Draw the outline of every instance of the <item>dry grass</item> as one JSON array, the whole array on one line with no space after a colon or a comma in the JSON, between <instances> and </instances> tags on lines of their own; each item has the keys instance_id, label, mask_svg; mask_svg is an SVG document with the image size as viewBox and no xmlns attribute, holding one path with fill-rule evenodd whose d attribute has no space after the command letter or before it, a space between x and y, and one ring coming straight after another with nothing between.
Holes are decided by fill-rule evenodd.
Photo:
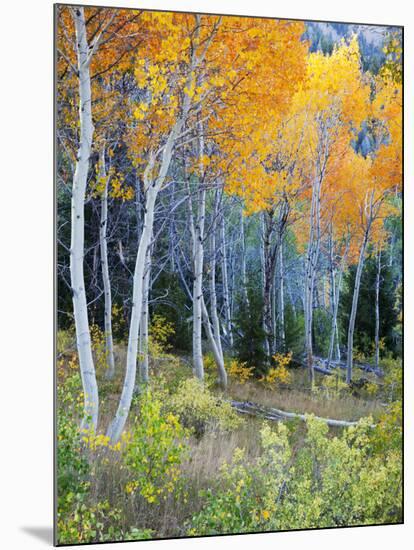
<instances>
[{"instance_id":1,"label":"dry grass","mask_svg":"<svg viewBox=\"0 0 414 550\"><path fill-rule=\"evenodd\" d=\"M122 521L126 531L132 526L153 529L159 538L182 536L186 534L186 526L193 516L201 510L205 502L199 492L212 487L221 466L225 463L230 463L236 448L245 448L247 462L253 460L261 454L260 433L261 420L253 418L246 418L238 429L230 433L215 431L207 432L200 440L192 436L188 442L189 448L188 457L181 466L181 474L187 495L179 497L176 501L170 494L165 500L161 499L157 505L149 504L139 495L126 495L125 486L129 479L128 472L123 463L121 454L112 452L96 454L93 461L93 473L91 477L91 498L93 502L108 500L113 508L122 509Z\"/></svg>"},{"instance_id":2,"label":"dry grass","mask_svg":"<svg viewBox=\"0 0 414 550\"><path fill-rule=\"evenodd\" d=\"M230 463L237 447L245 449L245 462L252 462L261 454L260 433L262 419L244 416L241 426L230 433L208 432L200 439L193 437L189 440L189 456L181 466L181 474L187 493L186 499L182 496L175 500L170 494L157 505L150 504L138 495L128 495L124 489L130 477L120 454L112 452L95 457L91 479L91 498L93 502L108 500L111 506L122 510L122 521L126 531L132 526L153 529L159 538L183 536L192 517L201 510L206 500L199 492L213 487L221 466L225 463ZM265 406L274 407L293 412L313 413L317 416L348 420L355 420L368 415L377 416L382 409L378 401L354 396L347 393L329 399L322 391L315 394L310 393L306 370L302 369L292 369L293 380L289 388L271 389L254 380L241 384L231 380L225 397L243 401L252 401ZM104 433L117 408L124 378L126 354L125 345L117 345L115 350L116 374L114 380L106 381L104 372L97 373L100 396L100 418L99 431ZM181 364L164 362L155 370L164 374L170 388L174 388L178 380L192 374L185 357ZM291 442L294 449L301 446L306 430L304 423L291 424ZM319 386L323 383L323 377L318 377L317 382ZM222 391L217 387L217 394Z\"/></svg>"},{"instance_id":3,"label":"dry grass","mask_svg":"<svg viewBox=\"0 0 414 550\"><path fill-rule=\"evenodd\" d=\"M267 388L257 381L250 381L244 384L231 381L228 392L232 399L243 401L251 401L261 405L278 408L289 412L312 413L321 417L352 421L371 415L375 418L384 410L377 400L366 399L347 393L333 397L322 390L312 393L304 379L304 374L300 372L294 374L294 380L289 388L279 388L273 389Z\"/></svg>"}]
</instances>

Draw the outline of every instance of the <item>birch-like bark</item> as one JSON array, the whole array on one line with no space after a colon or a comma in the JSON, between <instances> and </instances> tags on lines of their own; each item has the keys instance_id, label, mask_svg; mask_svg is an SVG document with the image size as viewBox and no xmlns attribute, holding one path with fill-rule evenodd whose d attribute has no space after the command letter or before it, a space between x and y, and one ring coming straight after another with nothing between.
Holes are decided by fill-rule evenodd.
<instances>
[{"instance_id":1,"label":"birch-like bark","mask_svg":"<svg viewBox=\"0 0 414 550\"><path fill-rule=\"evenodd\" d=\"M227 257L227 247L226 238L225 221L224 212L223 212L220 220L221 240L221 268L222 272L223 294L223 300L225 320L226 330L229 343L231 350L234 344L232 326L230 302L228 278Z\"/></svg>"},{"instance_id":2,"label":"birch-like bark","mask_svg":"<svg viewBox=\"0 0 414 550\"><path fill-rule=\"evenodd\" d=\"M148 337L149 315L149 293L150 287L151 265L151 258L150 249L148 249L146 260L146 265L144 277L143 294L143 305L142 309L141 322L139 330L140 337L139 342L140 354L139 352L140 360L140 377L142 382L147 383L149 380L149 346Z\"/></svg>"},{"instance_id":3,"label":"birch-like bark","mask_svg":"<svg viewBox=\"0 0 414 550\"><path fill-rule=\"evenodd\" d=\"M243 299L247 307L249 308L249 301L247 287L246 262L246 251L245 232L244 221L243 208L241 208L240 213L240 230L241 252L241 273L242 293Z\"/></svg>"},{"instance_id":4,"label":"birch-like bark","mask_svg":"<svg viewBox=\"0 0 414 550\"><path fill-rule=\"evenodd\" d=\"M313 353L313 339L312 335L313 321L313 315L314 285L319 254L320 240L320 205L321 183L321 179L318 175L314 181L312 189L312 195L310 219L310 233L306 258L305 267L305 309L304 313L305 319L305 342L307 362L310 382L313 388L314 382Z\"/></svg>"},{"instance_id":5,"label":"birch-like bark","mask_svg":"<svg viewBox=\"0 0 414 550\"><path fill-rule=\"evenodd\" d=\"M143 294L145 275L145 260L152 238L155 205L158 194L165 180L170 165L175 141L181 130L188 111L184 109L183 117L179 119L172 129L164 146L158 178L152 180L152 174L155 162L155 155L151 154L144 176L144 183L146 195L145 206L145 212L142 231L137 254L133 280L133 294L127 353L125 379L117 411L113 420L108 429L107 433L113 445L119 440L125 425L130 408L136 379L136 369L139 334L139 328L143 306Z\"/></svg>"},{"instance_id":6,"label":"birch-like bark","mask_svg":"<svg viewBox=\"0 0 414 550\"><path fill-rule=\"evenodd\" d=\"M277 245L272 243L274 234L273 211L265 212L262 214L263 224L262 226L263 230L262 236L263 248L263 321L265 332L265 347L268 357L272 356L276 352L275 345L274 314L273 307L274 301L273 297L277 250Z\"/></svg>"},{"instance_id":7,"label":"birch-like bark","mask_svg":"<svg viewBox=\"0 0 414 550\"><path fill-rule=\"evenodd\" d=\"M375 290L375 366L378 370L379 366L379 350L380 352L379 339L380 318L379 303L380 284L381 276L381 250L382 249L378 248L377 255L377 268Z\"/></svg>"},{"instance_id":8,"label":"birch-like bark","mask_svg":"<svg viewBox=\"0 0 414 550\"><path fill-rule=\"evenodd\" d=\"M269 314L269 299L267 293L267 279L266 252L266 229L264 213L262 213L260 217L260 255L261 263L262 285L263 310L262 325L263 331L265 335L264 342L264 347L265 355L270 358L270 352L271 352L268 334L268 319L272 317Z\"/></svg>"},{"instance_id":9,"label":"birch-like bark","mask_svg":"<svg viewBox=\"0 0 414 550\"><path fill-rule=\"evenodd\" d=\"M189 94L184 94L183 104L181 114L172 128L162 149L162 154L157 178L152 177L156 159L154 152L150 153L148 163L144 175L144 188L146 196L145 212L142 232L137 254L133 282L133 295L127 353L125 379L117 411L113 420L108 429L107 433L112 444L118 441L124 428L130 410L136 378L136 369L140 322L142 313L145 259L152 237L155 205L157 196L165 181L170 165L176 140L179 136L186 121L191 105L191 99ZM204 49L202 55L198 58L195 49L193 50L186 85L186 89L191 89L194 77L194 72L196 68L203 60L213 35L212 34ZM201 23L201 15L195 15L196 22L195 35L199 34Z\"/></svg>"},{"instance_id":10,"label":"birch-like bark","mask_svg":"<svg viewBox=\"0 0 414 550\"><path fill-rule=\"evenodd\" d=\"M336 339L337 347L337 360L340 360L340 353L338 333L338 326L337 319L338 315L340 294L342 287L343 275L346 265L350 242L349 233L347 237L344 254L343 254L338 274L338 281L335 280L335 272L333 262L333 244L332 233L330 236L330 263L331 279L332 313L332 319L330 341L327 363L327 368L329 368L332 359L335 341Z\"/></svg>"},{"instance_id":11,"label":"birch-like bark","mask_svg":"<svg viewBox=\"0 0 414 550\"><path fill-rule=\"evenodd\" d=\"M92 353L88 316L83 267L84 257L84 204L94 128L92 118L91 95L91 87L89 67L90 61L83 7L77 7L72 11L76 33L76 48L79 85L79 104L80 138L72 189L71 210L71 232L70 263L71 285L77 346L84 397L84 416L82 422L82 429L96 429L98 423L99 403L98 389Z\"/></svg>"},{"instance_id":12,"label":"birch-like bark","mask_svg":"<svg viewBox=\"0 0 414 550\"><path fill-rule=\"evenodd\" d=\"M216 189L214 200L213 223L212 225L210 239L210 292L210 307L214 338L221 360L224 366L223 358L223 354L221 342L221 338L220 323L218 314L217 303L216 280L216 259L217 255L216 242L216 223L218 218L219 198L219 191ZM220 366L218 364L219 369L220 371Z\"/></svg>"},{"instance_id":13,"label":"birch-like bark","mask_svg":"<svg viewBox=\"0 0 414 550\"><path fill-rule=\"evenodd\" d=\"M348 331L347 354L347 369L346 380L347 384L350 384L352 380L353 356L353 340L359 295L361 278L365 259L365 255L368 242L368 230L365 231L363 240L361 245L355 280L352 305L350 315Z\"/></svg>"},{"instance_id":14,"label":"birch-like bark","mask_svg":"<svg viewBox=\"0 0 414 550\"><path fill-rule=\"evenodd\" d=\"M278 335L278 331L279 317L278 318L279 311L277 307L278 297L278 282L277 280L278 274L277 274L274 281L272 281L271 296L271 323L272 345L273 348L272 353L279 349Z\"/></svg>"},{"instance_id":15,"label":"birch-like bark","mask_svg":"<svg viewBox=\"0 0 414 550\"><path fill-rule=\"evenodd\" d=\"M353 358L353 340L359 295L361 278L364 265L366 251L368 244L372 225L378 214L382 201L385 197L385 195L374 203L374 191L370 191L366 196L365 201L364 213L365 221L365 226L363 238L361 245L360 252L355 279L353 298L348 330L347 355L347 371L346 380L347 384L350 384L352 380Z\"/></svg>"},{"instance_id":16,"label":"birch-like bark","mask_svg":"<svg viewBox=\"0 0 414 550\"><path fill-rule=\"evenodd\" d=\"M285 306L284 299L284 273L283 250L283 240L280 241L279 248L279 332L280 346L283 352L285 349L285 325L284 310Z\"/></svg>"},{"instance_id":17,"label":"birch-like bark","mask_svg":"<svg viewBox=\"0 0 414 550\"><path fill-rule=\"evenodd\" d=\"M204 250L204 235L205 221L206 199L206 190L204 182L200 181L198 185L197 210L196 221L193 228L193 264L194 270L193 277L193 341L193 362L194 372L197 378L202 381L204 378L204 370L202 350L202 316L203 282ZM202 123L199 121L198 128L199 157L201 160L204 153L204 140ZM200 173L203 180L204 168L202 162L200 168Z\"/></svg>"},{"instance_id":18,"label":"birch-like bark","mask_svg":"<svg viewBox=\"0 0 414 550\"><path fill-rule=\"evenodd\" d=\"M224 363L224 358L221 350L217 345L219 340L217 341L214 335L211 327L207 309L205 304L204 297L202 297L202 306L203 320L206 333L208 341L210 346L218 369L219 378L221 386L226 390L227 384L227 374Z\"/></svg>"},{"instance_id":19,"label":"birch-like bark","mask_svg":"<svg viewBox=\"0 0 414 550\"><path fill-rule=\"evenodd\" d=\"M106 379L112 379L115 373L115 366L112 327L112 297L108 262L107 239L108 205L108 192L109 178L107 177L105 163L105 146L102 146L100 151L99 174L101 181L104 181L104 188L101 197L101 209L100 230L99 234L100 240L100 248L102 276L104 291L104 317L105 347L107 368L106 375Z\"/></svg>"}]
</instances>

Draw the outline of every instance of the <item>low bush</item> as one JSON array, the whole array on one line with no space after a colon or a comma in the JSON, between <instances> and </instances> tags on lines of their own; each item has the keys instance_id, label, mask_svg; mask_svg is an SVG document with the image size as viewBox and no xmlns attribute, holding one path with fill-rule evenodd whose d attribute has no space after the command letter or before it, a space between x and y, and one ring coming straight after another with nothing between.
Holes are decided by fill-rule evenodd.
<instances>
[{"instance_id":1,"label":"low bush","mask_svg":"<svg viewBox=\"0 0 414 550\"><path fill-rule=\"evenodd\" d=\"M222 468L215 486L203 493L207 505L193 517L187 533L200 535L270 530L284 530L400 522L402 513L402 477L401 448L386 441L382 449L374 445L380 435L372 427L372 418L362 419L357 425L344 430L340 436L329 437L327 424L308 415L306 437L299 451L295 454L288 440L287 428L280 424L273 431L266 424L262 430L262 455L252 463L245 462L241 449L235 453L231 464Z\"/></svg>"},{"instance_id":2,"label":"low bush","mask_svg":"<svg viewBox=\"0 0 414 550\"><path fill-rule=\"evenodd\" d=\"M180 383L176 392L170 399L169 406L173 412L179 416L180 420L186 427L190 428L194 431L195 435L200 437L206 430L212 430L217 429L222 431L233 430L240 426L241 420L229 403L221 398L216 396L204 385L198 380L194 378L189 378Z\"/></svg>"},{"instance_id":3,"label":"low bush","mask_svg":"<svg viewBox=\"0 0 414 550\"><path fill-rule=\"evenodd\" d=\"M124 488L128 494L138 493L149 503L157 503L171 493L179 491L180 487L180 465L188 452L186 443L189 433L180 423L178 417L170 412L165 414L162 412L163 402L149 389L140 396L138 416L134 419L132 428L123 434L122 443L122 451L125 463L129 470L131 479Z\"/></svg>"}]
</instances>

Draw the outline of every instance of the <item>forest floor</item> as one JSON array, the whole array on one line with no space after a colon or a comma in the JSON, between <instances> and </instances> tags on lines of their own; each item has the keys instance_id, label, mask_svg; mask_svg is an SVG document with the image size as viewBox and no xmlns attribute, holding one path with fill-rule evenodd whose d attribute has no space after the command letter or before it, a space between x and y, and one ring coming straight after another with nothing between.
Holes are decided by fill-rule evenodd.
<instances>
[{"instance_id":1,"label":"forest floor","mask_svg":"<svg viewBox=\"0 0 414 550\"><path fill-rule=\"evenodd\" d=\"M242 420L234 429L222 431L217 429L207 430L201 434L192 433L188 440L189 457L180 464L180 475L186 480L187 496L177 505L173 495L169 495L156 506L150 505L142 499L133 499L124 493L128 480L128 474L122 463L122 454L96 455L91 478L91 497L94 502L108 501L112 508L121 510L122 523L127 530L132 524L155 531L157 537L183 536L186 532L184 526L206 506L203 495L211 486L224 464L231 464L238 449L244 449L244 463L249 464L259 460L263 450L261 439L263 419L254 416L238 415ZM289 368L290 380L288 384L270 387L253 378L242 382L229 375L228 389L224 393L215 380L217 375L211 364L206 371L207 385L218 406L223 402L248 401L267 407L275 407L287 412L306 413L325 418L353 421L370 416L376 423L387 408L381 399L364 388L351 391L331 382L325 386L327 379L335 378L316 373L315 389L310 391L307 370L299 366ZM99 358L95 356L100 397L100 410L98 432L104 434L117 408L123 382L126 350L124 345L117 344L115 349L116 375L112 380L107 380ZM193 379L190 359L184 355L170 352L150 362L150 377L153 383L160 379L173 397L181 382ZM289 420L284 423L288 426L292 448L299 449L305 443L307 427L303 421ZM76 351L73 347L61 354L61 368L66 371L76 368ZM134 403L126 425L126 431L133 430L135 416L140 423L139 400ZM329 437L341 434L341 428L330 428ZM376 383L374 375L368 375L372 385ZM356 378L367 375L361 372L356 374ZM191 404L191 395L187 398Z\"/></svg>"},{"instance_id":2,"label":"forest floor","mask_svg":"<svg viewBox=\"0 0 414 550\"><path fill-rule=\"evenodd\" d=\"M206 373L210 389L218 398L230 401L250 401L260 406L277 408L287 412L306 414L313 414L318 417L349 421L357 421L363 417L372 416L374 420L382 414L386 406L379 397L365 390L356 388L351 392L341 386L335 388L335 383L325 384L331 378L315 371L315 389L310 391L307 369L297 366L289 368L290 382L276 386L265 385L255 378L242 382L229 376L227 389L224 393L218 383L211 382L215 379L214 366L210 366ZM104 432L115 413L122 390L126 360L126 346L121 344L115 345L116 373L112 380L107 380L103 368L99 366L99 358L97 361L97 376L100 392L100 429ZM179 381L192 376L191 358L180 352L171 352L150 362L150 373L154 376L166 376L168 385L176 385ZM355 368L355 380L362 379L372 385L381 383L374 374L362 372ZM64 353L68 358L77 353L75 348L68 348ZM339 380L343 380L344 373L338 372Z\"/></svg>"}]
</instances>

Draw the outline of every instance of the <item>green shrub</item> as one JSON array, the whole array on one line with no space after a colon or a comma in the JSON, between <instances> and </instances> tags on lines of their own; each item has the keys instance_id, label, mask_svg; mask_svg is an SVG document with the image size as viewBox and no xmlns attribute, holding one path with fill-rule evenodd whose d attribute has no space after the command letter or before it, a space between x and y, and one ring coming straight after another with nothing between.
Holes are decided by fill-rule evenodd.
<instances>
[{"instance_id":1,"label":"green shrub","mask_svg":"<svg viewBox=\"0 0 414 550\"><path fill-rule=\"evenodd\" d=\"M193 429L196 435L200 436L207 430L212 430L217 429L221 431L233 430L240 426L241 420L230 404L219 397L216 397L208 388L195 378L189 378L180 383L176 392L171 398L169 406L173 412L179 416L181 422L187 427Z\"/></svg>"},{"instance_id":2,"label":"green shrub","mask_svg":"<svg viewBox=\"0 0 414 550\"><path fill-rule=\"evenodd\" d=\"M178 417L171 413L162 413L163 402L149 389L140 396L139 416L135 418L131 431L123 433L123 458L132 478L127 484L125 489L128 494L138 493L149 503L158 503L160 499L180 489L180 466L187 453L186 439L190 433L180 424Z\"/></svg>"},{"instance_id":3,"label":"green shrub","mask_svg":"<svg viewBox=\"0 0 414 550\"><path fill-rule=\"evenodd\" d=\"M403 378L403 367L400 359L385 358L381 360L380 366L384 371L384 377L383 381L384 383L383 389L384 397L391 402L401 400L402 396Z\"/></svg>"},{"instance_id":4,"label":"green shrub","mask_svg":"<svg viewBox=\"0 0 414 550\"><path fill-rule=\"evenodd\" d=\"M66 514L64 518L58 519L58 524L59 544L75 544L99 542L111 542L129 540L142 540L149 539L153 536L153 532L148 529L142 529L132 528L126 531L121 527L122 523L122 513L120 509L110 507L108 501L101 502L95 505L89 505L80 500L75 505L70 513Z\"/></svg>"},{"instance_id":5,"label":"green shrub","mask_svg":"<svg viewBox=\"0 0 414 550\"><path fill-rule=\"evenodd\" d=\"M201 512L192 518L188 531L188 535L199 535L229 533L239 533L264 530L268 528L271 515L275 512L275 508L282 490L291 455L291 451L288 440L288 430L284 424L279 423L274 431L265 423L261 431L262 453L253 465L246 462L244 449L236 449L231 464L224 464L221 468L218 481L215 487L202 492L201 496L206 500Z\"/></svg>"},{"instance_id":6,"label":"green shrub","mask_svg":"<svg viewBox=\"0 0 414 550\"><path fill-rule=\"evenodd\" d=\"M242 303L242 307L240 307L234 320L237 330L234 335L234 346L239 362L247 365L247 367L253 367L255 375L260 375L266 373L268 358L266 355L264 346L265 338L265 332L263 328L263 303L262 294L257 287L248 287L249 305ZM253 279L249 275L249 280Z\"/></svg>"},{"instance_id":7,"label":"green shrub","mask_svg":"<svg viewBox=\"0 0 414 550\"><path fill-rule=\"evenodd\" d=\"M59 329L56 335L56 345L57 353L60 355L68 351L71 351L76 345L76 341L75 336L73 330L65 329L67 330Z\"/></svg>"},{"instance_id":8,"label":"green shrub","mask_svg":"<svg viewBox=\"0 0 414 550\"><path fill-rule=\"evenodd\" d=\"M122 526L122 515L121 510L111 507L107 500L94 502L91 496L91 485L92 465L88 459L92 441L96 449L96 441L106 440L106 436L81 433L79 426L79 421L82 416L83 396L80 377L78 373L71 373L58 386L57 437L57 531L59 544L71 544L143 539L151 537L151 531L134 529L124 530Z\"/></svg>"},{"instance_id":9,"label":"green shrub","mask_svg":"<svg viewBox=\"0 0 414 550\"><path fill-rule=\"evenodd\" d=\"M84 452L78 422L82 414L83 396L81 389L80 375L76 373L67 377L64 384L58 385L57 436L57 472L58 506L60 510L64 510L77 496L86 494L88 490L87 476L91 470L86 456Z\"/></svg>"},{"instance_id":10,"label":"green shrub","mask_svg":"<svg viewBox=\"0 0 414 550\"><path fill-rule=\"evenodd\" d=\"M372 429L372 418L362 419L357 425L344 430L340 436L332 437L328 434L328 425L308 415L306 424L307 434L300 450L294 455L288 440L287 428L280 423L273 432L266 423L261 431L262 443L262 454L249 464L244 458L243 451L237 450L230 465L225 465L221 470L215 486L202 494L206 501L201 512L193 517L187 529L190 535L200 535L270 530L285 530L353 525L400 522L402 511L402 476L401 449L396 443L396 437L392 440L387 440L384 435L387 424L385 419L382 429ZM390 422L395 426L399 421L394 417ZM377 445L380 438L382 445Z\"/></svg>"},{"instance_id":11,"label":"green shrub","mask_svg":"<svg viewBox=\"0 0 414 550\"><path fill-rule=\"evenodd\" d=\"M387 452L384 456L374 452L372 444L372 418L362 419L356 426L345 429L340 437L328 437L328 426L311 416L307 420L307 436L303 447L298 454L293 469L290 474L284 499L279 510L271 520L271 528L290 529L358 525L379 523L398 522L401 518L401 455L397 452Z\"/></svg>"}]
</instances>

